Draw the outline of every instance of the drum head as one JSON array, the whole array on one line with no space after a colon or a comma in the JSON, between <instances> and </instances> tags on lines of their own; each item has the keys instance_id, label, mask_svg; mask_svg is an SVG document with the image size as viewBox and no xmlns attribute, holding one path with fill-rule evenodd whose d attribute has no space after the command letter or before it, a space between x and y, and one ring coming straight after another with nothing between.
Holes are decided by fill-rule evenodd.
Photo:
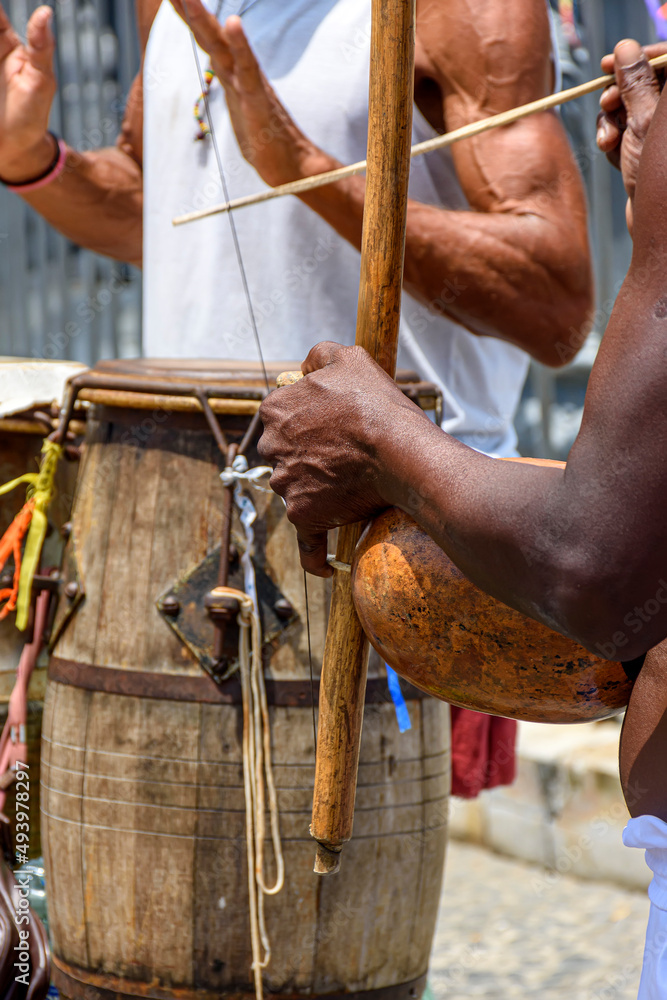
<instances>
[{"instance_id":1,"label":"drum head","mask_svg":"<svg viewBox=\"0 0 667 1000\"><path fill-rule=\"evenodd\" d=\"M261 364L257 362L216 359L171 359L137 358L100 361L92 370L92 375L107 376L149 381L169 382L177 386L197 384L221 387L225 385L264 389L266 382ZM270 387L274 386L278 374L289 368L297 369L301 366L298 361L268 362L266 369Z\"/></svg>"},{"instance_id":2,"label":"drum head","mask_svg":"<svg viewBox=\"0 0 667 1000\"><path fill-rule=\"evenodd\" d=\"M162 381L171 381L175 384L199 383L218 386L228 385L265 388L266 382L262 366L260 362L218 359L179 359L135 358L106 360L98 362L92 370L93 374L103 376L125 376L131 378ZM275 386L278 375L285 371L300 370L301 361L287 360L266 362L266 373L271 389ZM396 380L401 384L420 383L419 375L411 370L398 370Z\"/></svg>"},{"instance_id":3,"label":"drum head","mask_svg":"<svg viewBox=\"0 0 667 1000\"><path fill-rule=\"evenodd\" d=\"M4 357L0 357L0 417L21 413L41 407L49 407L54 400L60 403L67 379L86 370L86 366L72 361L49 361Z\"/></svg>"},{"instance_id":4,"label":"drum head","mask_svg":"<svg viewBox=\"0 0 667 1000\"><path fill-rule=\"evenodd\" d=\"M269 361L264 369L260 362L219 359L138 359L101 360L87 375L80 385L79 399L96 404L133 409L147 409L157 404L174 411L199 412L201 408L197 396L207 395L214 411L249 415L255 413L266 393L275 388L278 375L286 371L300 370L300 361ZM403 370L397 373L397 381L404 393L425 411L434 410L439 421L442 395L439 388L431 383L421 381L415 372ZM220 400L232 400L229 404L221 404Z\"/></svg>"}]
</instances>

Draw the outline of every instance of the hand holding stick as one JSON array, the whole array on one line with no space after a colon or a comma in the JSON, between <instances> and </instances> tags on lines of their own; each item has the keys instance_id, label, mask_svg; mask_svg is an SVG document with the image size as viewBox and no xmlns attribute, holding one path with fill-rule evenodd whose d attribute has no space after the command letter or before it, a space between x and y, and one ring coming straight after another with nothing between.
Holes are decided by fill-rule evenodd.
<instances>
[{"instance_id":1,"label":"hand holding stick","mask_svg":"<svg viewBox=\"0 0 667 1000\"><path fill-rule=\"evenodd\" d=\"M415 0L373 0L369 113L368 176L363 227L360 288L356 340L393 378L396 366L405 238L413 97ZM320 690L318 740L311 834L318 843L314 872L325 875L338 871L343 843L351 838L367 671L368 644L353 606L350 574L335 572ZM336 557L341 563L349 563L364 525L356 524L340 528Z\"/></svg>"}]
</instances>

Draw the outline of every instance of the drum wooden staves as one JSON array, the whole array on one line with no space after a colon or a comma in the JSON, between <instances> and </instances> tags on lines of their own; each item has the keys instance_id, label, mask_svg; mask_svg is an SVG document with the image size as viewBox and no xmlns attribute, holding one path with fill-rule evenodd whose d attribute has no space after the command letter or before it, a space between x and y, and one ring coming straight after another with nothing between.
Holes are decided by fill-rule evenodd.
<instances>
[{"instance_id":1,"label":"drum wooden staves","mask_svg":"<svg viewBox=\"0 0 667 1000\"><path fill-rule=\"evenodd\" d=\"M114 381L115 391L98 386L81 394L96 399L75 504L70 546L75 547L84 598L62 631L51 664L44 723L42 808L56 985L68 1000L107 1000L111 997L199 1000L252 993L239 688L236 678L217 684L208 677L155 604L162 595L180 593L174 581L196 579L196 568L220 542L222 490L218 475L225 463L195 402L163 396L157 407L139 381L214 384L223 397L210 405L238 412L219 416L227 439L238 442L251 417L238 414L240 398L248 413L258 407L263 382L253 366L176 371L162 363L105 364L99 378ZM267 679L275 770L287 880L282 893L265 901L272 957L264 978L269 990L283 996L361 993L400 998L418 997L424 985L439 899L445 849L449 776L447 712L443 704L408 693L413 729L400 736L384 678L369 680L354 837L340 875L324 882L312 872L312 843L308 831L315 771L303 586L294 534L278 497L251 491L258 513L258 581L263 573L298 616L267 648ZM316 670L326 624L327 582L313 579L308 583ZM244 540L235 516L231 540L241 549ZM117 388L125 375L134 379L134 392ZM251 467L258 462L254 448L248 454Z\"/></svg>"}]
</instances>

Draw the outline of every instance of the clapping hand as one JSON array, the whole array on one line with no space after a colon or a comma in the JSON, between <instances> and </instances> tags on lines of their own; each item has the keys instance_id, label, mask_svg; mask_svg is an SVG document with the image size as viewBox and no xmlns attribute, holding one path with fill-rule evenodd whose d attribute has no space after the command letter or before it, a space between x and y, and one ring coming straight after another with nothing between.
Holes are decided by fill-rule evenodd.
<instances>
[{"instance_id":1,"label":"clapping hand","mask_svg":"<svg viewBox=\"0 0 667 1000\"><path fill-rule=\"evenodd\" d=\"M210 56L212 69L224 88L232 124L242 153L268 185L274 186L336 167L336 163L311 143L294 122L266 78L246 37L241 20L238 16L230 16L222 26L199 0L171 0L173 7L190 28L199 46Z\"/></svg>"},{"instance_id":2,"label":"clapping hand","mask_svg":"<svg viewBox=\"0 0 667 1000\"><path fill-rule=\"evenodd\" d=\"M18 183L39 175L47 169L54 156L54 140L48 133L48 123L52 103L56 90L56 81L53 68L54 38L51 28L52 10L42 5L33 14L27 26L27 41L23 43L10 22L0 3L0 176L5 181Z\"/></svg>"}]
</instances>

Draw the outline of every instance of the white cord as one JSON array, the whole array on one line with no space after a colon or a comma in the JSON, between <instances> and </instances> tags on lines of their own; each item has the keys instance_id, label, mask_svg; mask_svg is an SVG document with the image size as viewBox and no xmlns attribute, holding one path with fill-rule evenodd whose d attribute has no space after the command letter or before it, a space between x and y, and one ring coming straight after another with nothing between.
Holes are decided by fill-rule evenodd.
<instances>
[{"instance_id":1,"label":"white cord","mask_svg":"<svg viewBox=\"0 0 667 1000\"><path fill-rule=\"evenodd\" d=\"M329 554L327 557L327 563L335 569L342 572L351 573L351 569L352 567L350 563L346 563L338 560L335 555Z\"/></svg>"},{"instance_id":2,"label":"white cord","mask_svg":"<svg viewBox=\"0 0 667 1000\"><path fill-rule=\"evenodd\" d=\"M255 508L250 498L242 493L238 478L235 485L235 500L245 535L246 544L242 559L245 593L231 588L216 588L219 592L238 598L241 609L237 619L240 628L239 653L243 708L243 767L246 808L246 838L251 931L252 965L257 1000L263 997L262 970L268 966L271 956L271 947L265 924L264 896L278 894L284 886L285 871L280 832L279 811L272 764L270 721L262 661L262 640L253 561ZM268 795L271 835L276 866L276 878L273 886L267 886L264 876L264 856L266 791ZM240 478L245 478L243 469L239 469Z\"/></svg>"},{"instance_id":3,"label":"white cord","mask_svg":"<svg viewBox=\"0 0 667 1000\"><path fill-rule=\"evenodd\" d=\"M226 467L224 471L220 473L220 478L224 486L236 486L245 481L261 492L272 493L272 490L259 486L257 480L267 475L271 475L273 471L272 467L264 466L255 467L249 470L247 460L244 456L237 456L234 460L232 466Z\"/></svg>"}]
</instances>

